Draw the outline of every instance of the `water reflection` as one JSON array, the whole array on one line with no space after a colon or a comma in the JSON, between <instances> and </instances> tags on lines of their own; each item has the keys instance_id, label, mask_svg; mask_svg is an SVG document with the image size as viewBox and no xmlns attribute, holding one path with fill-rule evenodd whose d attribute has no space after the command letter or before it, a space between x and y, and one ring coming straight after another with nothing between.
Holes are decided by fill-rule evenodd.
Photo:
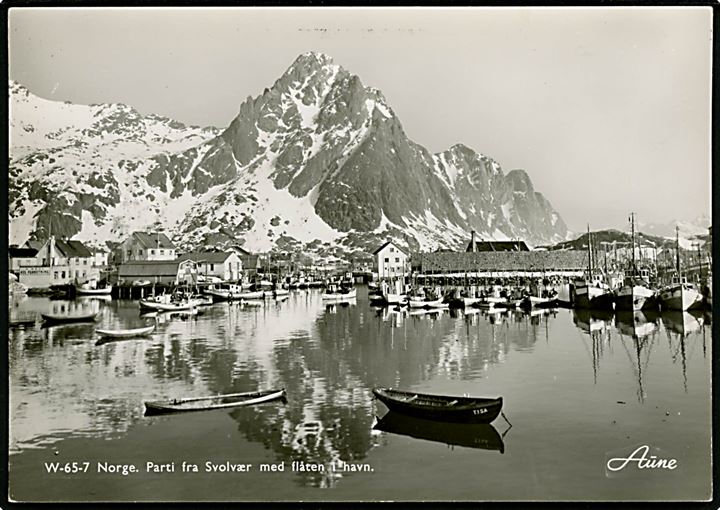
<instances>
[{"instance_id":1,"label":"water reflection","mask_svg":"<svg viewBox=\"0 0 720 510\"><path fill-rule=\"evenodd\" d=\"M377 430L445 444L452 446L457 446L504 452L505 446L503 439L509 428L501 436L491 424L477 424L445 423L406 416L393 412L388 412L372 427Z\"/></svg>"},{"instance_id":2,"label":"water reflection","mask_svg":"<svg viewBox=\"0 0 720 510\"><path fill-rule=\"evenodd\" d=\"M645 402L648 371L678 367L686 394L693 351L701 345L704 358L707 319L693 314L600 314L585 311L431 310L371 308L362 292L354 304L324 304L318 292L298 292L281 302L269 301L252 304L218 303L193 316L161 314L141 318L136 302L91 300L65 301L29 298L12 303L10 314L34 314L93 305L100 314L97 323L9 330L11 417L11 451L15 453L75 436L118 437L142 419L142 401L170 397L187 397L285 387L288 403L247 408L217 415L234 419L239 433L249 441L264 445L278 461L314 463L328 467L324 471L294 473L298 485L333 487L343 478L330 468L336 462L360 462L382 443L383 434L372 434L375 410L370 391L373 386L422 389L433 392L484 394L492 383L502 394L527 391L527 381L543 376L551 363L558 376L580 365L585 377L592 368L592 384L599 393L609 381L599 379L601 365L612 364L612 370L631 375L637 382L638 402ZM374 426L378 430L451 445L504 452L504 440L494 427L457 427L388 415ZM156 330L149 338L99 343L94 328L128 329L156 323ZM578 380L568 377L568 387L557 386L567 397L577 390ZM504 369L511 375L498 378Z\"/></svg>"}]
</instances>

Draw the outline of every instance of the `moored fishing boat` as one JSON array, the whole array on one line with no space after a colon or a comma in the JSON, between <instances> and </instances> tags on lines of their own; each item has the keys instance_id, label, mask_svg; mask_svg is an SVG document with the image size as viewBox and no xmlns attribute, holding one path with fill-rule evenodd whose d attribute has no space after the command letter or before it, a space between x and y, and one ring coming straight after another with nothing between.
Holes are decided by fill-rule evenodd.
<instances>
[{"instance_id":1,"label":"moored fishing boat","mask_svg":"<svg viewBox=\"0 0 720 510\"><path fill-rule=\"evenodd\" d=\"M76 293L79 295L110 295L112 291L112 286L108 286L103 288L93 288L82 286L76 288Z\"/></svg>"},{"instance_id":2,"label":"moored fishing boat","mask_svg":"<svg viewBox=\"0 0 720 510\"><path fill-rule=\"evenodd\" d=\"M499 415L502 409L503 401L502 397L496 398L485 398L436 395L396 390L389 388L374 388L372 391L375 396L392 411L421 418L443 421L475 423L490 423Z\"/></svg>"},{"instance_id":3,"label":"moored fishing boat","mask_svg":"<svg viewBox=\"0 0 720 510\"><path fill-rule=\"evenodd\" d=\"M615 298L615 306L616 310L629 311L636 311L654 308L656 304L654 291L648 287L644 279L635 276L625 277L624 284L616 291Z\"/></svg>"},{"instance_id":4,"label":"moored fishing boat","mask_svg":"<svg viewBox=\"0 0 720 510\"><path fill-rule=\"evenodd\" d=\"M660 291L660 299L662 310L688 311L704 307L704 298L701 292L695 285L688 283L687 277L677 275L672 278L671 284Z\"/></svg>"},{"instance_id":5,"label":"moored fishing boat","mask_svg":"<svg viewBox=\"0 0 720 510\"><path fill-rule=\"evenodd\" d=\"M179 399L152 401L144 402L145 408L145 415L149 415L175 413L220 409L254 405L281 399L285 399L286 394L284 389L276 389L258 392L248 392Z\"/></svg>"},{"instance_id":6,"label":"moored fishing boat","mask_svg":"<svg viewBox=\"0 0 720 510\"><path fill-rule=\"evenodd\" d=\"M215 284L204 290L204 293L210 296L215 301L225 301L241 299L241 295L245 293L242 286L234 284Z\"/></svg>"},{"instance_id":7,"label":"moored fishing boat","mask_svg":"<svg viewBox=\"0 0 720 510\"><path fill-rule=\"evenodd\" d=\"M98 314L97 312L88 312L90 313L67 314L42 313L41 316L45 323L54 323L58 324L63 323L86 322L93 322L96 318Z\"/></svg>"},{"instance_id":8,"label":"moored fishing boat","mask_svg":"<svg viewBox=\"0 0 720 510\"><path fill-rule=\"evenodd\" d=\"M685 311L704 307L704 297L702 293L695 285L688 283L687 278L681 273L679 238L679 229L676 225L676 273L672 278L670 285L662 289L659 296L662 309L668 310Z\"/></svg>"},{"instance_id":9,"label":"moored fishing boat","mask_svg":"<svg viewBox=\"0 0 720 510\"><path fill-rule=\"evenodd\" d=\"M96 333L101 337L114 339L129 338L147 335L154 331L156 325L152 325L144 327L129 329L110 330L108 329L95 329Z\"/></svg>"},{"instance_id":10,"label":"moored fishing boat","mask_svg":"<svg viewBox=\"0 0 720 510\"><path fill-rule=\"evenodd\" d=\"M324 301L332 301L336 302L345 301L349 301L355 299L357 295L357 291L355 288L345 291L341 289L334 289L330 288L321 296Z\"/></svg>"},{"instance_id":11,"label":"moored fishing boat","mask_svg":"<svg viewBox=\"0 0 720 510\"><path fill-rule=\"evenodd\" d=\"M144 299L139 302L140 308L165 312L189 310L197 306L194 301L186 300L173 301L168 299L167 301L154 299Z\"/></svg>"},{"instance_id":12,"label":"moored fishing boat","mask_svg":"<svg viewBox=\"0 0 720 510\"><path fill-rule=\"evenodd\" d=\"M411 297L408 302L410 308L442 308L448 305L443 303L443 298L436 299L416 298Z\"/></svg>"}]
</instances>

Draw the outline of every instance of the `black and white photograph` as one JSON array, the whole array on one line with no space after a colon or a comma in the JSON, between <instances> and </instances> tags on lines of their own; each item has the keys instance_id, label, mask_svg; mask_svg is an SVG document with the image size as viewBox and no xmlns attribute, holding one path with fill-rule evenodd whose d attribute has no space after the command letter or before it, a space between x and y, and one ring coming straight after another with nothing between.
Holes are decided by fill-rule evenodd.
<instances>
[{"instance_id":1,"label":"black and white photograph","mask_svg":"<svg viewBox=\"0 0 720 510\"><path fill-rule=\"evenodd\" d=\"M20 503L206 502L321 502L708 501L712 499L712 197L711 172L713 9L707 6L501 7L42 7L11 4L7 10L8 58L8 485L5 501Z\"/></svg>"}]
</instances>

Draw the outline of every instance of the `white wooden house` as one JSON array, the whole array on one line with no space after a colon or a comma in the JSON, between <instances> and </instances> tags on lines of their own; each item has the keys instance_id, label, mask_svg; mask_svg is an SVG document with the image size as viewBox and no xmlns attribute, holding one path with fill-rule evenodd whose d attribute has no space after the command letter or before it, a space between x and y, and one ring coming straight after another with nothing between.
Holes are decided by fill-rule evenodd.
<instances>
[{"instance_id":1,"label":"white wooden house","mask_svg":"<svg viewBox=\"0 0 720 510\"><path fill-rule=\"evenodd\" d=\"M408 253L389 240L372 253L376 257L378 278L389 278L403 276L407 274L410 266Z\"/></svg>"},{"instance_id":2,"label":"white wooden house","mask_svg":"<svg viewBox=\"0 0 720 510\"><path fill-rule=\"evenodd\" d=\"M191 260L196 263L198 279L202 281L204 279L218 278L224 281L236 281L240 279L243 271L243 265L241 260L237 253L233 251L226 252L193 252L182 255L176 260L181 261Z\"/></svg>"}]
</instances>

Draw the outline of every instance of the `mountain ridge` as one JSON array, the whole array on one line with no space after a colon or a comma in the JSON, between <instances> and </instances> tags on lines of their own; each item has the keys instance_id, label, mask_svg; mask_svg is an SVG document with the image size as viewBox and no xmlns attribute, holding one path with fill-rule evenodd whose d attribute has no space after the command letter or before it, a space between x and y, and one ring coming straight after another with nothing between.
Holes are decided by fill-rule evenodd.
<instances>
[{"instance_id":1,"label":"mountain ridge","mask_svg":"<svg viewBox=\"0 0 720 510\"><path fill-rule=\"evenodd\" d=\"M85 127L78 130L64 129L57 140L35 140L34 144L20 136L11 143L11 233L40 237L50 231L89 240L117 236L153 225L165 228L183 248L243 242L250 250L265 251L281 245L289 249L337 244L347 249L371 249L374 243L389 237L410 248L460 247L473 229L486 238L523 238L532 244L565 239L568 229L548 200L534 188L526 171L517 169L504 174L498 162L459 143L435 155L409 138L379 89L363 86L362 81L321 53L302 53L269 89L242 102L235 117L225 129L187 127L156 115L142 116L130 107L113 105L97 107L38 101L46 110L67 110L61 117ZM17 131L51 134L41 118L23 119L17 102L33 94L11 85L11 134ZM59 169L53 155L61 157L64 170ZM42 183L49 186L45 195L37 189ZM88 170L89 163L97 167L93 173Z\"/></svg>"}]
</instances>

